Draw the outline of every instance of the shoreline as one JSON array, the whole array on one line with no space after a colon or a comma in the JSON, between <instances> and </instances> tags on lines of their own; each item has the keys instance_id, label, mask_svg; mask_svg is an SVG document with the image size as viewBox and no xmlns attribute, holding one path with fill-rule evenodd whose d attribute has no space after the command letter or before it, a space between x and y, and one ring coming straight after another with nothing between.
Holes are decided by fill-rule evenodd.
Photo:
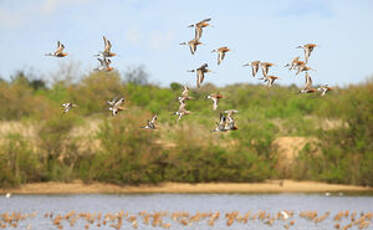
<instances>
[{"instance_id":1,"label":"shoreline","mask_svg":"<svg viewBox=\"0 0 373 230\"><path fill-rule=\"evenodd\" d=\"M284 180L283 186L279 186L279 181L268 181L261 183L199 183L195 184L167 182L156 185L122 186L95 182L90 184L85 184L80 181L76 181L69 183L54 182L38 183L34 183L22 185L16 188L7 189L1 188L0 190L0 194L10 193L15 194L69 194L125 194L146 193L150 194L155 193L181 193L239 193L312 193L335 192L373 192L373 187L367 187L348 185L329 184L310 181L300 181Z\"/></svg>"}]
</instances>

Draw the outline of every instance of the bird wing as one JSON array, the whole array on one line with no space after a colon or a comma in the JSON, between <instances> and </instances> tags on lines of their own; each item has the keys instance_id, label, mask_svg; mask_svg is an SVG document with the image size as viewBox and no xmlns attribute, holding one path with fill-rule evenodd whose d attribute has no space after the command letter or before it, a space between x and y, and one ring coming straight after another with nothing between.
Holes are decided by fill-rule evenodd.
<instances>
[{"instance_id":1,"label":"bird wing","mask_svg":"<svg viewBox=\"0 0 373 230\"><path fill-rule=\"evenodd\" d=\"M200 26L206 22L211 21L211 18L206 18L206 19L199 21L201 22L196 23L197 28L199 26Z\"/></svg>"},{"instance_id":2,"label":"bird wing","mask_svg":"<svg viewBox=\"0 0 373 230\"><path fill-rule=\"evenodd\" d=\"M204 72L201 70L200 70L197 72L200 85L202 82L203 84L204 78Z\"/></svg>"},{"instance_id":3,"label":"bird wing","mask_svg":"<svg viewBox=\"0 0 373 230\"><path fill-rule=\"evenodd\" d=\"M180 103L180 105L178 109L178 112L181 112L185 110L185 103Z\"/></svg>"},{"instance_id":4,"label":"bird wing","mask_svg":"<svg viewBox=\"0 0 373 230\"><path fill-rule=\"evenodd\" d=\"M265 78L267 75L268 69L267 65L261 65L262 73Z\"/></svg>"},{"instance_id":5,"label":"bird wing","mask_svg":"<svg viewBox=\"0 0 373 230\"><path fill-rule=\"evenodd\" d=\"M114 103L114 107L119 107L125 100L123 97L121 98Z\"/></svg>"},{"instance_id":6,"label":"bird wing","mask_svg":"<svg viewBox=\"0 0 373 230\"><path fill-rule=\"evenodd\" d=\"M155 114L152 118L151 123L153 123L153 125L158 118L157 114L156 116Z\"/></svg>"},{"instance_id":7,"label":"bird wing","mask_svg":"<svg viewBox=\"0 0 373 230\"><path fill-rule=\"evenodd\" d=\"M191 54L194 55L195 52L197 47L196 46L194 43L189 43L189 46Z\"/></svg>"},{"instance_id":8,"label":"bird wing","mask_svg":"<svg viewBox=\"0 0 373 230\"><path fill-rule=\"evenodd\" d=\"M104 60L100 58L97 58L97 59L100 63L101 66L104 66L105 64Z\"/></svg>"},{"instance_id":9,"label":"bird wing","mask_svg":"<svg viewBox=\"0 0 373 230\"><path fill-rule=\"evenodd\" d=\"M110 52L110 50L112 46L110 41L108 40L107 39L104 35L103 37L104 43L105 49L104 47L104 52Z\"/></svg>"},{"instance_id":10,"label":"bird wing","mask_svg":"<svg viewBox=\"0 0 373 230\"><path fill-rule=\"evenodd\" d=\"M251 68L252 66L252 76L255 77L257 73L259 68L259 64L252 64Z\"/></svg>"},{"instance_id":11,"label":"bird wing","mask_svg":"<svg viewBox=\"0 0 373 230\"><path fill-rule=\"evenodd\" d=\"M308 73L308 72L305 73L305 77L306 83L305 84L305 88L311 88L312 86L312 80L309 74Z\"/></svg>"},{"instance_id":12,"label":"bird wing","mask_svg":"<svg viewBox=\"0 0 373 230\"><path fill-rule=\"evenodd\" d=\"M189 89L185 88L184 87L184 91L182 93L182 97L187 97L189 92Z\"/></svg>"},{"instance_id":13,"label":"bird wing","mask_svg":"<svg viewBox=\"0 0 373 230\"><path fill-rule=\"evenodd\" d=\"M59 40L57 43L57 48L55 52L55 55L61 54L63 51L65 47L64 46Z\"/></svg>"},{"instance_id":14,"label":"bird wing","mask_svg":"<svg viewBox=\"0 0 373 230\"><path fill-rule=\"evenodd\" d=\"M225 117L223 113L220 113L220 119L219 124L222 125L220 124L225 124L226 120L226 115Z\"/></svg>"},{"instance_id":15,"label":"bird wing","mask_svg":"<svg viewBox=\"0 0 373 230\"><path fill-rule=\"evenodd\" d=\"M305 63L308 63L308 61L310 54L310 50L308 48L304 48Z\"/></svg>"},{"instance_id":16,"label":"bird wing","mask_svg":"<svg viewBox=\"0 0 373 230\"><path fill-rule=\"evenodd\" d=\"M218 99L213 97L210 98L213 100L213 110L216 110L218 106Z\"/></svg>"},{"instance_id":17,"label":"bird wing","mask_svg":"<svg viewBox=\"0 0 373 230\"><path fill-rule=\"evenodd\" d=\"M202 34L202 27L198 26L197 26L195 28L195 39L198 40L201 38Z\"/></svg>"}]
</instances>

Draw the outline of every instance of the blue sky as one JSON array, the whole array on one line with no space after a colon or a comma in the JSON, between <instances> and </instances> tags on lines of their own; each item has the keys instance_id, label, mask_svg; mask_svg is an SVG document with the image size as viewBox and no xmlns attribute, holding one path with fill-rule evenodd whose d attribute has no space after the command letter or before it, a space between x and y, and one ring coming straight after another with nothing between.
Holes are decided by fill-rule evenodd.
<instances>
[{"instance_id":1,"label":"blue sky","mask_svg":"<svg viewBox=\"0 0 373 230\"><path fill-rule=\"evenodd\" d=\"M311 43L319 44L312 54L309 63L317 72L310 72L314 82L343 86L364 81L373 74L372 60L373 46L373 31L371 27L373 20L373 1L317 0L212 1L189 0L185 1L159 0L114 0L110 1L82 0L0 0L0 49L3 54L0 63L0 76L7 79L17 70L22 69L29 70L46 78L71 62L79 65L79 73L86 73L97 66L94 54L103 49L102 34L114 43L112 51L121 56L113 58L112 66L122 72L130 66L145 65L151 80L165 86L172 82L194 85L195 81L194 75L185 71L207 62L214 73L207 75L206 80L220 86L242 82L257 83L249 74L249 70L242 67L247 61L258 60L272 62L277 64L270 72L281 77L279 84L293 84L302 85L304 81L303 75L297 77L282 67L295 56L303 56L303 51L294 47L302 44ZM206 45L198 48L197 53L192 57L187 47L177 45L194 37L194 30L185 26L211 16L213 27L206 28L201 39ZM221 46L227 46L233 49L220 66L216 66L216 55L210 51ZM62 41L69 55L62 59L43 56L55 49L57 40Z\"/></svg>"}]
</instances>

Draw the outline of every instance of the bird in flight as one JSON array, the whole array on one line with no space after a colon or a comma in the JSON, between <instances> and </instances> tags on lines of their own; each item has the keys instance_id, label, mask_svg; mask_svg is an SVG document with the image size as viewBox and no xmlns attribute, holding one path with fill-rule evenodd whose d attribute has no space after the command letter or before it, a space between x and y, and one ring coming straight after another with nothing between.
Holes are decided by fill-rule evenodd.
<instances>
[{"instance_id":1,"label":"bird in flight","mask_svg":"<svg viewBox=\"0 0 373 230\"><path fill-rule=\"evenodd\" d=\"M217 59L217 65L220 65L224 58L226 53L230 51L232 51L226 46L222 47L221 47L217 49L212 50L212 53L215 52L218 54Z\"/></svg>"},{"instance_id":2,"label":"bird in flight","mask_svg":"<svg viewBox=\"0 0 373 230\"><path fill-rule=\"evenodd\" d=\"M158 117L159 116L155 115L153 116L151 121L148 120L147 123L147 125L140 128L149 129L156 129L155 123L158 118Z\"/></svg>"},{"instance_id":3,"label":"bird in flight","mask_svg":"<svg viewBox=\"0 0 373 230\"><path fill-rule=\"evenodd\" d=\"M124 97L119 98L118 100L117 96L115 99L114 97L111 101L107 101L107 103L109 106L109 111L111 111L113 116L117 115L119 112L124 110L124 109L121 105L123 104L125 100Z\"/></svg>"},{"instance_id":4,"label":"bird in flight","mask_svg":"<svg viewBox=\"0 0 373 230\"><path fill-rule=\"evenodd\" d=\"M96 55L94 56L102 56L107 58L108 57L112 57L116 56L116 54L112 52L111 51L112 45L110 41L104 36L103 35L104 45L104 51L103 51Z\"/></svg>"},{"instance_id":5,"label":"bird in flight","mask_svg":"<svg viewBox=\"0 0 373 230\"><path fill-rule=\"evenodd\" d=\"M305 62L306 63L308 63L308 60L314 48L318 46L315 44L310 43L308 44L304 44L306 45L295 47L298 48L302 48L304 50Z\"/></svg>"},{"instance_id":6,"label":"bird in flight","mask_svg":"<svg viewBox=\"0 0 373 230\"><path fill-rule=\"evenodd\" d=\"M65 103L61 105L64 109L63 112L64 113L65 113L69 112L72 108L77 107L77 105L69 102L67 103Z\"/></svg>"},{"instance_id":7,"label":"bird in flight","mask_svg":"<svg viewBox=\"0 0 373 230\"><path fill-rule=\"evenodd\" d=\"M255 77L259 69L260 65L261 62L258 60L254 61L248 63L242 66L245 66L243 67L247 66L251 66L252 74L252 75L255 79Z\"/></svg>"},{"instance_id":8,"label":"bird in flight","mask_svg":"<svg viewBox=\"0 0 373 230\"><path fill-rule=\"evenodd\" d=\"M219 101L222 97L223 99L223 95L219 94L214 94L206 96L207 99L211 99L213 102L213 110L216 110L218 106Z\"/></svg>"},{"instance_id":9,"label":"bird in flight","mask_svg":"<svg viewBox=\"0 0 373 230\"><path fill-rule=\"evenodd\" d=\"M313 93L317 91L317 89L313 88L312 85L312 79L308 72L306 72L305 75L305 85L303 89L298 92L298 93L302 94Z\"/></svg>"},{"instance_id":10,"label":"bird in flight","mask_svg":"<svg viewBox=\"0 0 373 230\"><path fill-rule=\"evenodd\" d=\"M188 27L194 27L195 29L195 39L198 40L201 38L203 29L204 28L208 26L211 26L211 24L207 23L211 21L211 18L206 18L208 19L205 19L201 21L194 24L189 25Z\"/></svg>"},{"instance_id":11,"label":"bird in flight","mask_svg":"<svg viewBox=\"0 0 373 230\"><path fill-rule=\"evenodd\" d=\"M48 53L44 55L46 56L62 57L64 57L68 55L68 54L63 52L65 47L59 40L57 43L57 48L55 52L53 53Z\"/></svg>"},{"instance_id":12,"label":"bird in flight","mask_svg":"<svg viewBox=\"0 0 373 230\"><path fill-rule=\"evenodd\" d=\"M203 45L203 43L196 39L192 39L194 40L190 40L189 42L183 42L178 44L181 45L185 45L189 46L190 51L192 55L194 55L197 49L198 44L199 45Z\"/></svg>"},{"instance_id":13,"label":"bird in flight","mask_svg":"<svg viewBox=\"0 0 373 230\"><path fill-rule=\"evenodd\" d=\"M202 83L203 83L204 79L204 77L205 73L212 72L211 70L207 69L208 65L209 64L205 63L204 64L199 67L199 68L191 70L188 70L188 72L196 72L197 80L197 87L199 88Z\"/></svg>"}]
</instances>

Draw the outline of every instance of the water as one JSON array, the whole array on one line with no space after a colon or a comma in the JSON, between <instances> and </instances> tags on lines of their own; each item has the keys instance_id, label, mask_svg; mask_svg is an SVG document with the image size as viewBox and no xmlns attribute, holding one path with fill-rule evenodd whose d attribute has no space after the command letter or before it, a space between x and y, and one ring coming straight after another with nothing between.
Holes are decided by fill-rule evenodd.
<instances>
[{"instance_id":1,"label":"water","mask_svg":"<svg viewBox=\"0 0 373 230\"><path fill-rule=\"evenodd\" d=\"M340 211L350 210L350 214L355 210L359 218L361 213L373 212L373 196L349 195L340 196L337 194L329 196L322 194L154 194L150 195L142 194L135 195L15 195L8 199L0 196L0 213L20 212L26 214L37 212L36 216L20 222L17 228L6 227L9 229L32 229L58 229L52 223L52 219L43 217L45 213L53 212L54 216L58 214L64 215L70 211L96 213L115 213L122 210L132 215L136 215L143 210L151 213L159 211L168 211L169 215L163 218L163 222L172 224L170 229L254 229L258 230L265 229L286 229L282 226L292 220L296 223L289 229L334 229L333 217ZM285 222L277 219L271 227L258 220L249 220L246 224L234 222L230 227L226 226L225 212L239 211L243 216L247 211L251 211L251 216L261 210L271 213L271 216L284 209L295 211L294 217ZM207 219L185 226L172 220L171 213L177 211L185 211L193 215L199 212L220 212L220 217L215 223L214 227L207 226ZM316 224L299 217L300 211L312 211L318 211L319 217L329 210L332 214L322 223ZM87 222L82 218L77 221L73 228L69 224L65 219L62 223L65 229L83 229ZM159 227L154 228L150 225L145 225L138 215L138 229L163 229ZM96 223L89 226L89 229L114 229L108 225L97 227ZM124 221L121 229L133 229L128 222ZM345 219L340 222L341 226L348 224L349 220ZM367 229L373 229L372 221ZM357 230L357 225L352 228Z\"/></svg>"}]
</instances>

